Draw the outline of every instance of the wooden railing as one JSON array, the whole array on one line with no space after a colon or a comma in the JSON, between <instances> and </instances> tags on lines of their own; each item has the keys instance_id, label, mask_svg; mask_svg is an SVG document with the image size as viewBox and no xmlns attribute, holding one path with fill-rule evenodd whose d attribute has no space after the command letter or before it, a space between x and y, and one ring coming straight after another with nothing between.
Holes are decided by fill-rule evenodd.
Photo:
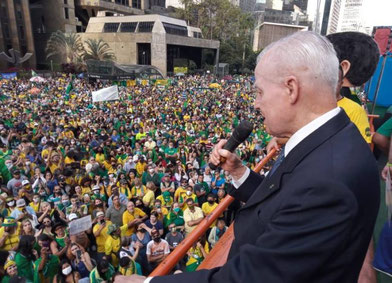
<instances>
[{"instance_id":1,"label":"wooden railing","mask_svg":"<svg viewBox=\"0 0 392 283\"><path fill-rule=\"evenodd\" d=\"M159 266L149 275L150 277L167 275L186 254L189 249L197 242L202 235L204 235L213 222L223 213L234 200L233 196L227 195L219 204L213 212L205 217L193 231L181 242L165 260L161 262ZM229 228L211 251L201 264L198 269L204 268L205 269L210 269L218 266L222 266L226 261L232 242L234 239L234 233L233 222ZM276 149L274 148L258 163L254 170L257 174L276 153Z\"/></svg>"}]
</instances>

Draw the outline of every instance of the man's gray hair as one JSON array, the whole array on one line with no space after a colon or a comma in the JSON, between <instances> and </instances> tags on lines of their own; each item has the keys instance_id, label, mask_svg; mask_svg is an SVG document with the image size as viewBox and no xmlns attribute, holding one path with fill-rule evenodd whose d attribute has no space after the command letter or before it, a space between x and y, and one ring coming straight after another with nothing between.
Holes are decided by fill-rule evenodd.
<instances>
[{"instance_id":1,"label":"man's gray hair","mask_svg":"<svg viewBox=\"0 0 392 283\"><path fill-rule=\"evenodd\" d=\"M333 46L327 38L310 31L300 31L285 37L267 46L257 57L257 63L271 50L274 58L280 58L280 61L284 63L283 69L293 70L297 70L302 67L307 67L312 76L312 79L332 88L335 93L337 87L339 74L339 62Z\"/></svg>"}]
</instances>

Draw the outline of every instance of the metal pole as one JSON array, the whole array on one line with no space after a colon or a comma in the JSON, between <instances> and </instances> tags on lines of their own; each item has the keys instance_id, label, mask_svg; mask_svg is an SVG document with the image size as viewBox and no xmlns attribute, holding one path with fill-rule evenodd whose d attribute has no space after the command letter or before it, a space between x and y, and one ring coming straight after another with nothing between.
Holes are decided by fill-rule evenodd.
<instances>
[{"instance_id":1,"label":"metal pole","mask_svg":"<svg viewBox=\"0 0 392 283\"><path fill-rule=\"evenodd\" d=\"M372 107L371 114L375 114L374 113L379 92L379 89L381 85L381 81L383 76L384 71L387 57L387 51L383 56L383 60L381 69L377 83L376 89L375 91L375 95L374 95Z\"/></svg>"}]
</instances>

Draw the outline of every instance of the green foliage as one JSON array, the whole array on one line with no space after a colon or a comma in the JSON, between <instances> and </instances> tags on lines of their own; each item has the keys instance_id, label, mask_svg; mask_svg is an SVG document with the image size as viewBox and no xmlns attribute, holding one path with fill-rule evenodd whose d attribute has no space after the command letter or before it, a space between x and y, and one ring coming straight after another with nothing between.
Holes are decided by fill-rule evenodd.
<instances>
[{"instance_id":1,"label":"green foliage","mask_svg":"<svg viewBox=\"0 0 392 283\"><path fill-rule=\"evenodd\" d=\"M84 41L85 47L79 35L74 33L68 34L56 30L56 32L52 33L49 39L45 50L47 54L46 58L56 58L61 65L63 70L70 72L81 72L86 71L86 60L90 59L99 60L115 60L115 56L109 45L101 39L88 39Z\"/></svg>"},{"instance_id":2,"label":"green foliage","mask_svg":"<svg viewBox=\"0 0 392 283\"><path fill-rule=\"evenodd\" d=\"M55 31L57 32L52 33L49 39L45 50L47 55L46 58L57 57L60 59L60 62L73 63L79 62L82 56L83 56L84 50L82 41L79 35L74 33L67 34L60 31Z\"/></svg>"},{"instance_id":3,"label":"green foliage","mask_svg":"<svg viewBox=\"0 0 392 283\"><path fill-rule=\"evenodd\" d=\"M83 55L84 60L92 59L97 60L115 60L115 56L112 50L108 44L104 41L102 39L96 40L98 39L87 39L85 42L86 46L87 46L85 50L84 57Z\"/></svg>"},{"instance_id":4,"label":"green foliage","mask_svg":"<svg viewBox=\"0 0 392 283\"><path fill-rule=\"evenodd\" d=\"M254 20L250 14L242 12L240 8L232 4L230 0L200 0L197 4L190 0L180 0L184 5L184 9L179 9L176 14L187 21L190 25L199 27L202 31L204 38L219 40L221 44L220 51L220 62L230 63L230 72L240 72L245 69L253 70L256 62L250 61L257 57L251 48L251 33L253 32ZM243 57L245 53L245 58Z\"/></svg>"}]
</instances>

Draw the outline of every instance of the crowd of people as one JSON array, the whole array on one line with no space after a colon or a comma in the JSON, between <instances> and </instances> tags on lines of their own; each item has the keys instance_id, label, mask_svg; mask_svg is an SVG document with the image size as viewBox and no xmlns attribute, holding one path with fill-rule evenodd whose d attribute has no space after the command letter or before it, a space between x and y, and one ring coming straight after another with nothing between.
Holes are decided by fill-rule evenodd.
<instances>
[{"instance_id":1,"label":"crowd of people","mask_svg":"<svg viewBox=\"0 0 392 283\"><path fill-rule=\"evenodd\" d=\"M101 82L90 83L85 80L72 78L64 75L37 85L22 79L0 81L1 110L0 115L0 265L5 267L2 282L19 282L23 279L27 282L109 282L115 274L129 275L133 274L148 275L207 215L211 213L231 188L231 176L221 169L211 170L208 165L209 153L217 141L228 136L243 118L255 124L255 129L246 142L237 149L244 164L252 168L258 163L270 138L266 133L253 108L254 101L251 77L245 77L218 81L212 76L188 76L171 80L171 85L157 86L153 84L119 88L120 100L92 104L91 92L109 85ZM238 203L234 203L210 228L190 250L176 268L186 272L195 270L222 235L234 218ZM75 232L72 223L89 223L89 216L92 224ZM65 90L72 82L71 93Z\"/></svg>"}]
</instances>

